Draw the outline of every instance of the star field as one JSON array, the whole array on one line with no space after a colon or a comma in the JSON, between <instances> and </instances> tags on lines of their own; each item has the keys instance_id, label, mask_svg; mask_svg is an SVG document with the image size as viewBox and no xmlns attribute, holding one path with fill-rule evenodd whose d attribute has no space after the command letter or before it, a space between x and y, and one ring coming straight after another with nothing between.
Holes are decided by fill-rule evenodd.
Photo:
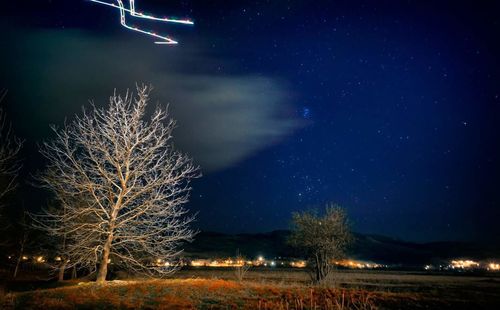
<instances>
[{"instance_id":1,"label":"star field","mask_svg":"<svg viewBox=\"0 0 500 310\"><path fill-rule=\"evenodd\" d=\"M191 29L169 28L181 44L174 48L188 53L199 46L210 59L199 66L186 60L187 71L216 79L248 75L273 91L265 94L276 94L275 84L287 90L279 94L288 105L268 112L272 117L293 122L283 133L244 140L250 145L259 142L263 145L221 169L208 169L203 178L196 181L189 208L199 212L197 224L201 229L231 232L253 232L288 228L291 212L336 201L347 209L355 228L359 232L382 234L409 240L500 240L494 226L499 214L500 194L497 181L500 170L500 66L498 59L500 52L500 7L493 2L473 3L410 1L398 3L387 1L351 1L347 2L315 1L163 1L137 1L146 11L167 13L174 16L194 18L195 27ZM89 5L83 1L70 5L61 1L40 1L35 8L25 8L32 20L22 26L29 31L47 28L65 32L70 29L87 32L103 41L107 38L134 38L134 34L124 33L116 23L109 23L114 14ZM18 23L22 14L18 6L10 18ZM143 67L139 56L128 65ZM165 68L173 53L166 51ZM223 130L234 131L238 124ZM231 85L221 87L229 93ZM247 114L247 119L261 114ZM269 109L270 103L258 109ZM10 80L2 75L2 82Z\"/></svg>"}]
</instances>

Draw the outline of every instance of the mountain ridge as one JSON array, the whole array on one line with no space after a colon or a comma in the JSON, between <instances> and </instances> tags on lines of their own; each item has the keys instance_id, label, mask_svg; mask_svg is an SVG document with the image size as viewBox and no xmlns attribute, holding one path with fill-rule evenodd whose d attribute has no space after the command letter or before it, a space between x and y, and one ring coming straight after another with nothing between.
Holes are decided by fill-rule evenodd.
<instances>
[{"instance_id":1,"label":"mountain ridge","mask_svg":"<svg viewBox=\"0 0 500 310\"><path fill-rule=\"evenodd\" d=\"M491 244L486 244L469 242L439 241L421 243L402 240L382 235L354 233L354 241L348 252L348 257L354 259L392 265L403 265L420 266L424 264L435 264L461 258L484 260L500 258L500 248ZM276 230L271 232L259 233L251 233L229 234L212 231L203 231L198 234L193 242L185 244L185 256L196 258L234 257L237 251L248 258L254 258L258 256L263 256L268 258L281 257L300 257L300 255L285 242L291 231L285 230Z\"/></svg>"}]
</instances>

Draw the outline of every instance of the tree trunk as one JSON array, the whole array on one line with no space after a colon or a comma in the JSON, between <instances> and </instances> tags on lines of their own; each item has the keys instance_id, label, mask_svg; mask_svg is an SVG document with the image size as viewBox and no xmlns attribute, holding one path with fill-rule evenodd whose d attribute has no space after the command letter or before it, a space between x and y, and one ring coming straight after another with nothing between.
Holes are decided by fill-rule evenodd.
<instances>
[{"instance_id":1,"label":"tree trunk","mask_svg":"<svg viewBox=\"0 0 500 310\"><path fill-rule=\"evenodd\" d=\"M96 282L101 284L105 282L106 280L108 263L109 255L109 246L106 242L106 246L104 248L103 255L99 268L97 276Z\"/></svg>"},{"instance_id":2,"label":"tree trunk","mask_svg":"<svg viewBox=\"0 0 500 310\"><path fill-rule=\"evenodd\" d=\"M313 279L314 283L319 284L323 283L323 282L330 273L331 269L329 261L328 255L325 254L321 252L316 252L314 255L313 269L314 271L314 277Z\"/></svg>"},{"instance_id":3,"label":"tree trunk","mask_svg":"<svg viewBox=\"0 0 500 310\"><path fill-rule=\"evenodd\" d=\"M13 275L13 278L16 278L19 268L20 263L22 256L23 255L19 255L18 260L17 258L16 264Z\"/></svg>"},{"instance_id":4,"label":"tree trunk","mask_svg":"<svg viewBox=\"0 0 500 310\"><path fill-rule=\"evenodd\" d=\"M99 268L96 281L97 283L102 284L106 281L106 277L108 269L108 264L110 251L114 236L114 232L116 219L118 215L118 211L120 210L122 202L123 196L120 194L118 197L111 214L109 228L109 233L103 249L103 256ZM126 191L126 187L123 180L122 183L122 193Z\"/></svg>"},{"instance_id":5,"label":"tree trunk","mask_svg":"<svg viewBox=\"0 0 500 310\"><path fill-rule=\"evenodd\" d=\"M58 280L59 282L64 281L64 275L66 267L66 266L68 262L67 260L63 260L63 262L60 267L59 270L58 276Z\"/></svg>"},{"instance_id":6,"label":"tree trunk","mask_svg":"<svg viewBox=\"0 0 500 310\"><path fill-rule=\"evenodd\" d=\"M73 266L72 271L71 279L76 279L77 277L77 273L76 266Z\"/></svg>"},{"instance_id":7,"label":"tree trunk","mask_svg":"<svg viewBox=\"0 0 500 310\"><path fill-rule=\"evenodd\" d=\"M107 273L108 269L108 264L111 245L113 239L113 235L111 232L108 237L104 246L103 253L97 276L96 282L100 284L103 284L106 280Z\"/></svg>"},{"instance_id":8,"label":"tree trunk","mask_svg":"<svg viewBox=\"0 0 500 310\"><path fill-rule=\"evenodd\" d=\"M13 278L16 278L18 273L19 268L22 257L23 257L24 251L25 240L26 240L25 236L24 234L20 242L20 249L18 257L13 275Z\"/></svg>"},{"instance_id":9,"label":"tree trunk","mask_svg":"<svg viewBox=\"0 0 500 310\"><path fill-rule=\"evenodd\" d=\"M318 253L315 253L314 271L314 275L315 275L314 279L314 283L319 283L321 279L320 270L320 261L318 255Z\"/></svg>"}]
</instances>

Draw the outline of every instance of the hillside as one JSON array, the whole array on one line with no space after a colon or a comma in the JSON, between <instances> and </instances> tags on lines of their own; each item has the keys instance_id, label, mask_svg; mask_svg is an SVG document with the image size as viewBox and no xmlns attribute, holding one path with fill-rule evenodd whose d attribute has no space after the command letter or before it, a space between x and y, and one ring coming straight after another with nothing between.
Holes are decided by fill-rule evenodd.
<instances>
[{"instance_id":1,"label":"hillside","mask_svg":"<svg viewBox=\"0 0 500 310\"><path fill-rule=\"evenodd\" d=\"M378 235L355 234L355 240L349 252L349 257L362 260L394 265L419 265L439 262L455 258L471 258L480 260L500 257L500 247L491 245L461 242L441 242L421 243L409 242ZM234 256L237 250L244 255L251 258L261 255L269 258L274 257L293 257L299 255L287 245L285 241L290 231L280 230L267 233L249 234L237 234L233 235L213 232L200 232L193 243L185 245L185 256L190 257L202 258L219 257L227 257Z\"/></svg>"}]
</instances>

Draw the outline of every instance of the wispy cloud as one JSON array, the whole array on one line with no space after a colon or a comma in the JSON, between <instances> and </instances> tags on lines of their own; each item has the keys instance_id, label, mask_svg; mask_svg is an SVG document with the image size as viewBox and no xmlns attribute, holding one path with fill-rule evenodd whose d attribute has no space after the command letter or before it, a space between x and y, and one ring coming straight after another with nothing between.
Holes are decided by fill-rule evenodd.
<instances>
[{"instance_id":1,"label":"wispy cloud","mask_svg":"<svg viewBox=\"0 0 500 310\"><path fill-rule=\"evenodd\" d=\"M86 104L89 97L102 105L114 89L122 91L133 87L137 81L154 85L153 98L163 105L169 104L172 116L178 120L178 128L175 133L177 146L192 155L205 172L219 170L231 166L264 148L278 141L300 126L300 121L296 118L290 103L290 92L285 82L275 78L258 75L238 73L210 75L210 66L215 63L231 66L229 61L205 53L202 47L179 46L174 48L159 47L139 41L116 39L102 39L79 31L51 31L47 30L26 34L24 42L17 42L15 47L2 53L4 80L16 102L15 113L31 122L30 130L36 129L35 138L44 138L36 135L47 131L40 129L51 123L61 123L65 117L79 112L81 106ZM12 62L11 58L22 61Z\"/></svg>"}]
</instances>

